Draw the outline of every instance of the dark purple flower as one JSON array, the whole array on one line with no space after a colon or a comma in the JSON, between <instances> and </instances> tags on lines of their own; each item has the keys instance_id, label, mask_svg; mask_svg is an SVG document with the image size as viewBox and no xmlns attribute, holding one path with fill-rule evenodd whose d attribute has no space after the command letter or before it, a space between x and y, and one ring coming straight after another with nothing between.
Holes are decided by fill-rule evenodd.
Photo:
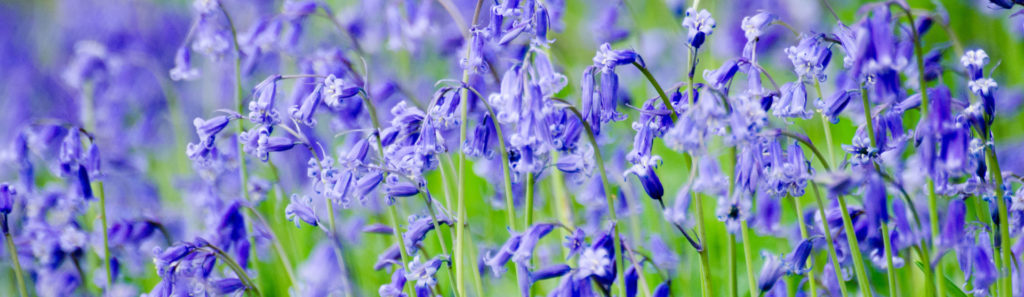
<instances>
[{"instance_id":1,"label":"dark purple flower","mask_svg":"<svg viewBox=\"0 0 1024 297\"><path fill-rule=\"evenodd\" d=\"M535 247L540 239L542 238L552 231L555 226L554 224L546 223L540 223L532 226L525 232L516 250L513 254L511 260L525 266L529 265L529 261L533 256Z\"/></svg>"},{"instance_id":2,"label":"dark purple flower","mask_svg":"<svg viewBox=\"0 0 1024 297\"><path fill-rule=\"evenodd\" d=\"M14 206L14 199L17 194L14 188L7 183L0 183L0 214L6 215L10 214ZM6 226L3 227L6 229Z\"/></svg>"}]
</instances>

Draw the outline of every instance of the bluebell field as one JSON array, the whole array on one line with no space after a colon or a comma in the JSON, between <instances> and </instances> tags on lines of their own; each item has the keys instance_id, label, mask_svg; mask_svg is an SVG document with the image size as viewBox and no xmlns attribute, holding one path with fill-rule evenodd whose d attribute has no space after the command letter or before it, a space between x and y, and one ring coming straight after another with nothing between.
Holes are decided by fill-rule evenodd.
<instances>
[{"instance_id":1,"label":"bluebell field","mask_svg":"<svg viewBox=\"0 0 1024 297\"><path fill-rule=\"evenodd\" d=\"M919 0L863 1L810 0L317 0L44 0L0 2L0 230L0 296L420 296L616 296L620 297L715 296L1024 296L1024 7L1022 0Z\"/></svg>"}]
</instances>

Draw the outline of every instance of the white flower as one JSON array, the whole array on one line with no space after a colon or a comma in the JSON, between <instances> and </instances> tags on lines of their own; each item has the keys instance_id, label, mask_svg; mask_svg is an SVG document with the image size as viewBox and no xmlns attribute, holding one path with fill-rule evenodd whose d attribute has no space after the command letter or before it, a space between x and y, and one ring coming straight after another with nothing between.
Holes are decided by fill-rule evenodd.
<instances>
[{"instance_id":1,"label":"white flower","mask_svg":"<svg viewBox=\"0 0 1024 297\"><path fill-rule=\"evenodd\" d=\"M979 94L988 94L991 90L999 86L993 79L989 78L981 78L976 80L970 81L968 85L972 92Z\"/></svg>"},{"instance_id":2,"label":"white flower","mask_svg":"<svg viewBox=\"0 0 1024 297\"><path fill-rule=\"evenodd\" d=\"M579 267L578 276L585 277L592 275L597 276L604 276L607 272L605 268L612 263L608 256L608 252L606 250L598 248L585 249L579 259Z\"/></svg>"},{"instance_id":3,"label":"white flower","mask_svg":"<svg viewBox=\"0 0 1024 297\"><path fill-rule=\"evenodd\" d=\"M981 49L976 50L968 51L961 58L961 64L965 67L975 67L980 68L986 65L988 61L988 57L986 52Z\"/></svg>"}]
</instances>

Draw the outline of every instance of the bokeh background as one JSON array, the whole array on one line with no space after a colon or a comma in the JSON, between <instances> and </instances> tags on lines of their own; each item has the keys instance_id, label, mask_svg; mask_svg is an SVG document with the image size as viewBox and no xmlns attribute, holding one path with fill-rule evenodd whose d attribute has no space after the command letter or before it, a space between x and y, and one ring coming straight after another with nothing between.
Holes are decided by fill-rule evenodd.
<instances>
[{"instance_id":1,"label":"bokeh background","mask_svg":"<svg viewBox=\"0 0 1024 297\"><path fill-rule=\"evenodd\" d=\"M207 222L215 215L203 210L222 194L203 190L198 181L203 172L194 171L185 153L186 143L197 141L191 120L212 115L216 109L234 109L233 58L211 59L194 54L192 58L202 75L195 81L172 81L168 75L177 51L188 33L194 18L191 1L92 0L0 1L0 147L7 151L20 131L30 126L60 121L83 124L93 120L102 152L110 220L149 218L163 222L174 240L186 240L203 233ZM362 30L360 42L368 53L366 63L374 80L399 84L403 90L393 96L427 102L440 79L459 79L460 38L448 14L435 1L352 1L328 0L342 24ZM552 34L552 60L570 82L558 97L578 101L580 77L602 41L614 40L614 48L635 48L664 86L685 80L685 31L680 25L687 2L680 0L565 0L564 17ZM994 129L1004 169L1024 173L1024 119L1020 113L1024 91L1024 16L1010 17L1014 10L994 9L984 0L909 1L912 7L947 14L950 28L966 49L984 48L996 66L992 76L1000 85L997 104L1000 114ZM274 159L278 169L257 163L250 169L263 182L278 174L283 181L277 191L270 191L259 206L305 283L329 282L332 276L315 268L325 257L321 232L308 226L297 228L283 216L288 194L303 191L308 151L294 150ZM817 0L703 0L699 6L711 11L718 24L701 57L700 69L716 67L727 59L739 56L744 41L739 20L760 10L772 12L801 32L831 32L836 22ZM369 199L338 211L346 259L359 296L373 296L391 274L371 269L378 253L390 245L390 237L357 232L363 226L380 222L380 199ZM683 264L673 277L674 296L699 295L697 254L667 225L635 184L625 191L630 202L644 207L629 208L622 230L639 243L659 233ZM263 56L243 78L247 90L272 73L295 73L299 64L347 50L351 44L326 17L308 19L299 45ZM482 251L495 248L507 238L503 207L495 189L501 182L474 176L469 179L467 193L472 235ZM150 258L154 247L166 245L160 237L138 245L115 248L115 252L124 256L125 292L147 293L158 280ZM390 44L380 22L387 22L387 6L400 2L410 10L428 6L425 34L397 46ZM792 81L795 77L782 49L797 42L783 27L774 26L763 42L762 64L780 81ZM289 286L275 254L263 247L254 276L266 296L287 296ZM90 53L108 56L103 93L91 99L74 74L81 57ZM243 32L261 18L279 13L281 1L223 0ZM715 283L725 283L727 233L709 205L706 210L712 263ZM686 182L683 158L657 142L656 151L666 163L659 171L669 198ZM639 72L629 68L619 74L633 101L656 96ZM755 235L753 249L781 253L791 249L788 239L769 235ZM871 1L833 1L832 5L844 23L852 23L861 16L860 6ZM0 264L0 296L17 295L6 250ZM0 181L17 180L18 162L9 152L0 156ZM485 279L487 291L496 296L515 291L514 278ZM939 27L924 36L927 49L952 45L950 36ZM349 140L334 135L344 131L344 123L318 128L318 136L337 146ZM856 127L846 119L833 128L836 145L849 142ZM565 234L545 237L540 257L561 257L558 243ZM63 182L45 168L39 168L34 183L43 190ZM816 119L791 123L815 140L824 137ZM616 124L611 141L629 143L633 137L627 121ZM100 256L92 252L84 257L88 278L101 275ZM93 206L77 222L86 230L97 230L97 212ZM796 234L795 217L787 201L783 201L785 231ZM588 208L573 202L574 222L587 225ZM946 72L944 82L963 93L965 81ZM75 295L100 294L94 279L90 279ZM555 220L554 210L548 206L536 209L537 220ZM469 17L475 0L455 0L463 15ZM923 282L903 281L902 293L912 296ZM552 185L544 184L538 192L539 206L552 195ZM438 172L428 177L433 193L443 193ZM422 201L410 200L402 207L406 213L422 207ZM285 103L294 87L291 82L280 85ZM943 64L954 66L960 61L949 49ZM922 276L912 264L901 267L914 279ZM535 292L547 292L558 283L544 281ZM883 285L885 276L875 271L870 278ZM430 250L439 251L432 236L426 242ZM88 241L95 247L100 239L91 232ZM622 164L612 164L609 171L622 172ZM93 112L84 112L83 104L95 104ZM488 164L477 164L474 171L486 171ZM820 267L827 260L821 255L814 261ZM439 274L439 283L448 284L446 274ZM835 87L826 84L824 93L831 94ZM948 259L943 264L955 268L956 262ZM743 275L742 255L737 265ZM842 59L837 48L833 60ZM714 288L725 294L725 285Z\"/></svg>"}]
</instances>

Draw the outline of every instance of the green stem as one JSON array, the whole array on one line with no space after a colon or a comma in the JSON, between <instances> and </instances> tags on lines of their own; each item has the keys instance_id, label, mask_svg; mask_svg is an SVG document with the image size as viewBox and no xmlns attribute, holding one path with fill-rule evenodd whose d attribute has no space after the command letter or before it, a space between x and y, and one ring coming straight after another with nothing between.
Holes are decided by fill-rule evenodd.
<instances>
[{"instance_id":1,"label":"green stem","mask_svg":"<svg viewBox=\"0 0 1024 297\"><path fill-rule=\"evenodd\" d=\"M105 288L108 292L112 287L113 277L110 260L111 260L109 245L107 226L107 219L105 207L105 196L103 182L99 180L96 184L97 193L99 197L99 204L104 246L104 264L107 280L107 287Z\"/></svg>"},{"instance_id":2,"label":"green stem","mask_svg":"<svg viewBox=\"0 0 1024 297\"><path fill-rule=\"evenodd\" d=\"M830 124L825 116L822 112L819 112L819 117L820 115L822 125L826 138L827 149L829 153L829 163L835 162L835 154L833 146L833 141ZM824 100L824 98L820 86L820 82L816 79L814 84L818 97Z\"/></svg>"},{"instance_id":3,"label":"green stem","mask_svg":"<svg viewBox=\"0 0 1024 297\"><path fill-rule=\"evenodd\" d=\"M217 256L240 278L247 287L246 290L250 292L259 297L263 297L255 284L248 275L243 268L239 265L226 253L221 249L213 245L208 243L206 246L214 251Z\"/></svg>"},{"instance_id":4,"label":"green stem","mask_svg":"<svg viewBox=\"0 0 1024 297\"><path fill-rule=\"evenodd\" d=\"M554 195L556 211L559 222L567 228L559 228L563 236L571 236L570 232L575 228L572 216L572 209L568 199L567 190L562 172L559 170L552 170L552 175L550 179ZM557 163L559 156L557 152L553 152L553 163ZM566 256L568 253L568 248L566 247L561 248Z\"/></svg>"},{"instance_id":5,"label":"green stem","mask_svg":"<svg viewBox=\"0 0 1024 297\"><path fill-rule=\"evenodd\" d=\"M893 264L892 247L891 243L890 236L887 224L883 222L881 225L881 232L883 237L885 253L887 265L887 273L889 289L889 296L897 296L896 292L897 286L895 276L895 267Z\"/></svg>"},{"instance_id":6,"label":"green stem","mask_svg":"<svg viewBox=\"0 0 1024 297\"><path fill-rule=\"evenodd\" d=\"M460 142L458 176L457 197L458 217L456 227L456 239L454 260L456 272L456 290L460 296L465 296L465 287L464 272L465 260L463 256L466 220L465 199L466 173L465 169L466 161L465 150L460 146L464 145L467 139L468 105L469 94L467 88L461 91L460 116ZM475 27L479 18L480 11L484 1L482 0L477 0L472 21L472 26ZM463 70L462 82L467 84L471 73L467 70ZM467 44L464 57L469 58L472 53L472 47L467 45L470 39L466 39ZM502 151L503 155L508 153ZM500 129L497 125L495 129ZM510 228L514 225L509 224Z\"/></svg>"},{"instance_id":7,"label":"green stem","mask_svg":"<svg viewBox=\"0 0 1024 297\"><path fill-rule=\"evenodd\" d=\"M631 63L640 71L641 71L653 87L654 87L666 108L670 112L670 116L673 122L677 122L678 118L678 115L671 103L669 98L664 91L660 85L650 72L642 65L637 62Z\"/></svg>"},{"instance_id":8,"label":"green stem","mask_svg":"<svg viewBox=\"0 0 1024 297\"><path fill-rule=\"evenodd\" d=\"M714 294L711 290L711 273L709 261L708 239L706 233L704 223L704 209L701 196L700 196L695 192L691 192L691 195L695 203L694 209L696 216L697 236L700 240L701 248L698 252L700 260L702 281L701 280L703 296L713 296ZM690 162L690 166L695 166L691 160ZM686 155L688 160L690 155Z\"/></svg>"},{"instance_id":9,"label":"green stem","mask_svg":"<svg viewBox=\"0 0 1024 297\"><path fill-rule=\"evenodd\" d=\"M380 134L381 132L381 127L375 106L365 91L360 89L359 93L370 117L374 130L374 135L377 143L379 162L383 174L386 179L387 173L386 169L384 148ZM389 203L388 208L389 221L393 229L394 241L399 248L403 269L408 269L408 265L410 257L403 242L402 235L398 219L396 203ZM331 212L330 217L331 220L332 238L334 234L334 216L330 201L328 201L328 208ZM407 282L405 289L412 292L411 284Z\"/></svg>"},{"instance_id":10,"label":"green stem","mask_svg":"<svg viewBox=\"0 0 1024 297\"><path fill-rule=\"evenodd\" d=\"M424 193L426 193L424 188L420 193L420 195L426 204L432 219L432 223L434 227L434 232L441 247L443 254L450 255L441 230L433 204L432 200ZM450 286L454 287L455 276L452 270L451 262L449 260L447 267L448 267L447 271L449 278ZM461 296L455 291L456 297Z\"/></svg>"},{"instance_id":11,"label":"green stem","mask_svg":"<svg viewBox=\"0 0 1024 297\"><path fill-rule=\"evenodd\" d=\"M896 296L896 288L895 269L892 258L892 249L888 227L886 222L881 222L881 230L883 238L887 266L886 270L890 296ZM872 117L872 113L867 90L863 85L861 88L861 95L867 133L870 143L872 149L878 149L876 142ZM877 164L875 164L875 170L881 174L881 170L879 169ZM939 224L933 223L933 233ZM937 222L937 219L931 222ZM888 207L886 205L882 207Z\"/></svg>"},{"instance_id":12,"label":"green stem","mask_svg":"<svg viewBox=\"0 0 1024 297\"><path fill-rule=\"evenodd\" d=\"M534 173L531 172L527 174L525 189L525 204L524 213L525 211L524 220L524 225L522 230L528 229L532 224L533 219L534 197L534 180L535 178Z\"/></svg>"},{"instance_id":13,"label":"green stem","mask_svg":"<svg viewBox=\"0 0 1024 297\"><path fill-rule=\"evenodd\" d=\"M229 13L222 3L218 2L219 7L228 22L236 55L234 63L235 81L235 98L236 112L240 114L244 114L243 93L241 66L241 62L243 54L241 50L236 27ZM240 189L245 202L249 202L247 164L243 147L243 143L240 139L236 139L236 152L238 155L240 182ZM239 138L244 131L243 120L236 120L236 138ZM253 260L257 260L256 244L251 246ZM253 229L250 221L245 221L246 227L251 234ZM251 269L256 269L254 264Z\"/></svg>"},{"instance_id":14,"label":"green stem","mask_svg":"<svg viewBox=\"0 0 1024 297\"><path fill-rule=\"evenodd\" d=\"M848 210L844 196L838 194L837 199L839 203L845 231L847 239L853 258L855 271L857 276L857 280L863 295L871 295L870 281L867 277L866 271L864 267L864 263L856 236Z\"/></svg>"},{"instance_id":15,"label":"green stem","mask_svg":"<svg viewBox=\"0 0 1024 297\"><path fill-rule=\"evenodd\" d=\"M1009 236L1008 225L1008 211L1004 195L1002 174L995 150L992 144L993 137L989 135L985 135L986 147L986 154L991 172L995 183L995 191L999 216L999 229L1001 241L1000 251L1002 255L1004 266L1002 288L1005 295L1008 296L1012 293L1012 281L1010 277L1012 263L1014 259L1011 253L1010 243L1013 239Z\"/></svg>"},{"instance_id":16,"label":"green stem","mask_svg":"<svg viewBox=\"0 0 1024 297\"><path fill-rule=\"evenodd\" d=\"M809 236L806 224L804 220L803 213L803 207L799 198L788 195L791 198L794 204L795 211L802 239L806 240ZM815 274L813 264L811 268L807 273L808 283L808 288L811 297L817 297L817 292L815 279Z\"/></svg>"},{"instance_id":17,"label":"green stem","mask_svg":"<svg viewBox=\"0 0 1024 297\"><path fill-rule=\"evenodd\" d=\"M729 295L734 297L738 296L737 282L736 261L736 236L730 232L729 237L729 243L727 246L727 250L728 258L727 258L729 273L728 277L729 285Z\"/></svg>"},{"instance_id":18,"label":"green stem","mask_svg":"<svg viewBox=\"0 0 1024 297\"><path fill-rule=\"evenodd\" d=\"M15 277L19 291L21 297L28 297L28 295L22 270L17 252L17 248L14 243L12 235L9 233L7 223L7 216L4 214L0 214L0 223L5 224L1 227L4 231L4 235L8 251L12 260L12 268L14 271Z\"/></svg>"},{"instance_id":19,"label":"green stem","mask_svg":"<svg viewBox=\"0 0 1024 297\"><path fill-rule=\"evenodd\" d=\"M742 237L745 262L747 273L747 278L750 294L750 296L758 296L758 290L756 273L754 269L751 241L752 239L749 234L749 228L746 220L741 222L741 237Z\"/></svg>"},{"instance_id":20,"label":"green stem","mask_svg":"<svg viewBox=\"0 0 1024 297\"><path fill-rule=\"evenodd\" d=\"M563 100L554 98L549 99L563 104L570 112L572 112L581 123L584 128L587 138L593 148L596 162L607 204L609 216L612 223L612 227L614 235L614 242L621 242L620 235L615 207L615 200L611 185L608 181L603 158L601 155L599 146L592 128L585 120L581 113L572 105ZM623 256L620 244L614 244L615 260L617 263L617 267L623 267ZM618 287L620 295L625 296L625 278L619 278L623 280Z\"/></svg>"}]
</instances>

